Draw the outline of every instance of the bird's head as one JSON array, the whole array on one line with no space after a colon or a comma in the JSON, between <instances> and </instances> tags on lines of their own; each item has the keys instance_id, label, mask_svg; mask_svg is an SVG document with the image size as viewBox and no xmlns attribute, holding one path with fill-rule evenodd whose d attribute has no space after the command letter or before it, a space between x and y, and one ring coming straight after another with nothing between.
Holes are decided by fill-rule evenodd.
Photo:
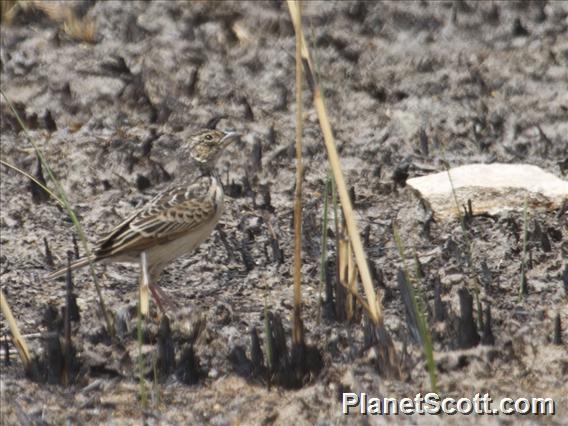
<instances>
[{"instance_id":1,"label":"bird's head","mask_svg":"<svg viewBox=\"0 0 568 426\"><path fill-rule=\"evenodd\" d=\"M239 134L235 132L226 132L214 129L208 129L199 132L191 137L189 143L190 151L190 155L194 161L198 163L201 167L212 168L226 147L240 138Z\"/></svg>"}]
</instances>

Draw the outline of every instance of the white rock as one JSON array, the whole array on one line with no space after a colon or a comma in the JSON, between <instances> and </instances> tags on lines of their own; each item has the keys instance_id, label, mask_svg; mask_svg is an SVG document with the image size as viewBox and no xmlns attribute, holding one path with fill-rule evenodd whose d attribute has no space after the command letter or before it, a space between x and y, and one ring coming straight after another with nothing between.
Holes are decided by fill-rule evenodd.
<instances>
[{"instance_id":1,"label":"white rock","mask_svg":"<svg viewBox=\"0 0 568 426\"><path fill-rule=\"evenodd\" d=\"M449 172L461 211L470 198L474 214L486 213L495 214L508 210L522 210L526 196L529 208L557 209L568 196L568 182L536 166L523 164L495 164L471 164L450 169ZM418 193L431 207L438 218L448 218L457 216L456 204L452 192L452 188L447 171L425 176L408 179L406 183Z\"/></svg>"}]
</instances>

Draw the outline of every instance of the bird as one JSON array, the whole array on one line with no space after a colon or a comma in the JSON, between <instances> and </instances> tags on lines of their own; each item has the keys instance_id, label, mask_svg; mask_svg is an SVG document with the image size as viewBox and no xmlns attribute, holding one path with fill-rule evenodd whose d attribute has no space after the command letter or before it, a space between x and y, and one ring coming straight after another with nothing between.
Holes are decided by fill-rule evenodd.
<instances>
[{"instance_id":1,"label":"bird","mask_svg":"<svg viewBox=\"0 0 568 426\"><path fill-rule=\"evenodd\" d=\"M68 270L75 270L94 262L107 263L140 263L143 255L147 269L149 289L161 312L166 312L163 301L168 301L166 296L158 286L158 282L163 269L174 260L191 252L212 233L222 214L224 206L224 193L223 186L215 171L215 165L225 148L241 138L237 132L228 132L215 129L204 129L190 137L180 156L187 156L188 163L173 182L121 222L96 243L91 255L80 258L70 264L45 276L45 280L52 280L66 274Z\"/></svg>"}]
</instances>

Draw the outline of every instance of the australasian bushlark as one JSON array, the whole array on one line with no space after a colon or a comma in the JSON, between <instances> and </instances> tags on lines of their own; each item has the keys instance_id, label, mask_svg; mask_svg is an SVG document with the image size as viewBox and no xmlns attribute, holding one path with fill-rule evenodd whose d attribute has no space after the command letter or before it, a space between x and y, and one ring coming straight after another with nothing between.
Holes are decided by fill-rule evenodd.
<instances>
[{"instance_id":1,"label":"australasian bushlark","mask_svg":"<svg viewBox=\"0 0 568 426\"><path fill-rule=\"evenodd\" d=\"M76 269L87 265L91 262L111 263L115 262L140 263L141 254L145 253L151 294L163 311L160 295L164 296L157 285L161 273L164 267L175 259L192 251L211 234L223 211L224 197L223 187L213 168L225 147L239 138L238 133L215 130L203 130L190 138L188 145L188 169L180 170L178 179L157 195L150 201L134 212L97 243L92 255L78 259L71 264L71 269ZM53 279L66 274L68 268L65 267L46 276L45 279Z\"/></svg>"}]
</instances>

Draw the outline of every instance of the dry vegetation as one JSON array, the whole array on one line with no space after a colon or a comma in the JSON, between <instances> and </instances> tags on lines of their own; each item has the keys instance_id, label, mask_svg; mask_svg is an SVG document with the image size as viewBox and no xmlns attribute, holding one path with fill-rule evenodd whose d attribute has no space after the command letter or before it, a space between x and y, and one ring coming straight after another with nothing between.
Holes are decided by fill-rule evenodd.
<instances>
[{"instance_id":1,"label":"dry vegetation","mask_svg":"<svg viewBox=\"0 0 568 426\"><path fill-rule=\"evenodd\" d=\"M404 185L406 178L471 162L528 162L564 177L568 169L567 28L568 7L562 2L336 2L306 2L301 18L295 2L143 2L2 2L2 146L1 217L2 333L16 333L8 304L29 344L16 343L21 359L32 358L25 368L13 357L2 366L2 423L110 423L201 424L346 423L339 404L341 392L364 392L374 396L405 397L432 390L453 398L488 392L493 397L555 397L558 414L545 418L519 418L514 421L564 424L568 416L568 359L566 348L568 280L568 204L557 210L532 209L495 216L462 215L452 220L438 220ZM148 319L142 317L136 303L138 268L122 266L84 270L53 284L40 279L46 271L88 250L87 236L91 241L180 174L175 147L195 129L215 125L236 129L246 136L222 160L220 173L229 199L224 217L213 236L190 258L177 261L166 272L163 285L179 306L170 318L158 316L154 306ZM481 419L469 416L459 420L478 425ZM469 201L455 199L458 210Z\"/></svg>"}]
</instances>

